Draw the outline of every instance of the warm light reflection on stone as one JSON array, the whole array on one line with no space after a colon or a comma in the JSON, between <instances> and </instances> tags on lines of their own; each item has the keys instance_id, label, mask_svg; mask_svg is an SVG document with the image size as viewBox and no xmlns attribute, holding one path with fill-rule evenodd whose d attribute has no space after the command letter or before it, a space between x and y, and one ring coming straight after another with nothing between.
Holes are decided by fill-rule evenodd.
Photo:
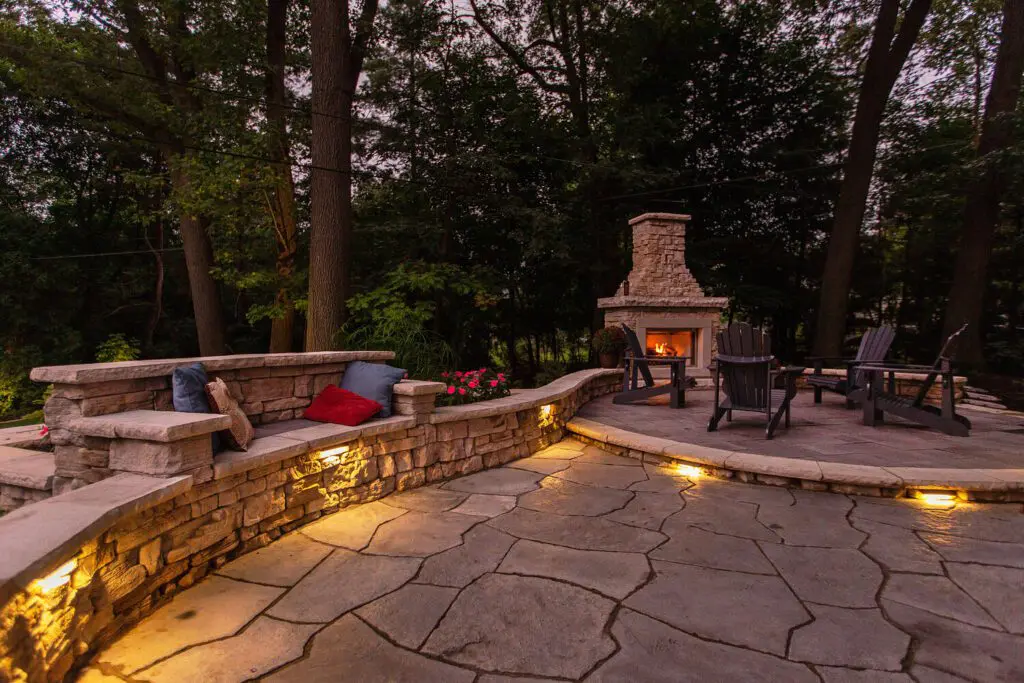
<instances>
[{"instance_id":1,"label":"warm light reflection on stone","mask_svg":"<svg viewBox=\"0 0 1024 683\"><path fill-rule=\"evenodd\" d=\"M323 464L324 466L329 467L337 465L342 461L342 456L349 452L349 446L340 446L327 449L318 452L317 456Z\"/></svg>"},{"instance_id":2,"label":"warm light reflection on stone","mask_svg":"<svg viewBox=\"0 0 1024 683\"><path fill-rule=\"evenodd\" d=\"M675 468L677 473L691 479L702 477L704 473L700 467L684 464L678 464Z\"/></svg>"},{"instance_id":3,"label":"warm light reflection on stone","mask_svg":"<svg viewBox=\"0 0 1024 683\"><path fill-rule=\"evenodd\" d=\"M45 595L70 582L71 576L77 565L76 559L72 559L62 565L46 576L33 582L33 587Z\"/></svg>"}]
</instances>

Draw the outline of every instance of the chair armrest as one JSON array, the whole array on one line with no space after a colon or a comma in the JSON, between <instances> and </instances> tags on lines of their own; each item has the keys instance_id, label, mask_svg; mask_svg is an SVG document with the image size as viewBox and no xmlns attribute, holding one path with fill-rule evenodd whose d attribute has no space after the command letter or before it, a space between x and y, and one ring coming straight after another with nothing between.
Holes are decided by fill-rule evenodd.
<instances>
[{"instance_id":1,"label":"chair armrest","mask_svg":"<svg viewBox=\"0 0 1024 683\"><path fill-rule=\"evenodd\" d=\"M860 364L859 369L863 371L901 372L913 372L922 373L941 372L941 370L929 365L901 364L897 363L874 362L869 361Z\"/></svg>"},{"instance_id":2,"label":"chair armrest","mask_svg":"<svg viewBox=\"0 0 1024 683\"><path fill-rule=\"evenodd\" d=\"M745 357L747 356L728 356L720 355L715 359L718 363L722 363L738 365L754 365L770 363L775 360L775 356Z\"/></svg>"}]
</instances>

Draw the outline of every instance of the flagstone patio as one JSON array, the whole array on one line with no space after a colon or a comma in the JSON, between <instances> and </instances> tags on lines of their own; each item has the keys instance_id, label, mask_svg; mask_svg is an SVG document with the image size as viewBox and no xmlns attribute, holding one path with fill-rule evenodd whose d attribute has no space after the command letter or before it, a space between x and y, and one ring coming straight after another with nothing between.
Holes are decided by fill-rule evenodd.
<instances>
[{"instance_id":1,"label":"flagstone patio","mask_svg":"<svg viewBox=\"0 0 1024 683\"><path fill-rule=\"evenodd\" d=\"M357 506L323 518L229 564L151 615L97 657L81 681L204 681L426 681L496 683L516 680L930 682L1024 680L1024 520L1021 504L959 504L938 510L913 501L848 496L677 476L675 471L612 455L569 439L540 453L507 466Z\"/></svg>"}]
</instances>

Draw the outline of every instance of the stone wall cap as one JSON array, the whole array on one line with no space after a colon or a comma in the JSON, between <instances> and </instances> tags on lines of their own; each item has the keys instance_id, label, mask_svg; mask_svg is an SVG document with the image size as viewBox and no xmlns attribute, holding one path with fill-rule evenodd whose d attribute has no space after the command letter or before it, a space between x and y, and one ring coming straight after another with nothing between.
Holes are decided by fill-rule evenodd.
<instances>
[{"instance_id":1,"label":"stone wall cap","mask_svg":"<svg viewBox=\"0 0 1024 683\"><path fill-rule=\"evenodd\" d=\"M329 423L276 433L277 437L303 443L312 451L350 442L361 438L404 429L408 429L416 426L416 418L412 416L392 416L387 418L375 419L358 426L348 426Z\"/></svg>"},{"instance_id":2,"label":"stone wall cap","mask_svg":"<svg viewBox=\"0 0 1024 683\"><path fill-rule=\"evenodd\" d=\"M204 413L184 413L172 411L136 410L102 416L77 418L69 422L69 427L72 431L89 436L108 438L132 439L162 442L173 442L230 428L231 420L227 415Z\"/></svg>"},{"instance_id":3,"label":"stone wall cap","mask_svg":"<svg viewBox=\"0 0 1024 683\"><path fill-rule=\"evenodd\" d=\"M0 445L18 448L26 448L43 441L45 437L40 431L42 425L38 424L32 424L0 429Z\"/></svg>"},{"instance_id":4,"label":"stone wall cap","mask_svg":"<svg viewBox=\"0 0 1024 683\"><path fill-rule=\"evenodd\" d=\"M271 354L245 354L203 357L180 358L37 367L31 371L30 378L34 381L61 384L79 384L154 377L170 375L175 368L200 361L208 371L215 371L247 368L295 366L300 365L317 365L349 362L358 360L371 361L385 361L394 359L394 353L389 351L334 351L324 352Z\"/></svg>"},{"instance_id":5,"label":"stone wall cap","mask_svg":"<svg viewBox=\"0 0 1024 683\"><path fill-rule=\"evenodd\" d=\"M628 222L630 226L643 222L650 221L664 221L685 222L691 220L691 215L686 214L664 213L653 212L642 214L631 219Z\"/></svg>"},{"instance_id":6,"label":"stone wall cap","mask_svg":"<svg viewBox=\"0 0 1024 683\"><path fill-rule=\"evenodd\" d=\"M566 375L540 388L517 391L511 396L459 406L439 407L429 415L429 422L434 424L493 416L521 411L552 403L570 395L595 379L606 377L620 377L622 373L621 369L588 369Z\"/></svg>"},{"instance_id":7,"label":"stone wall cap","mask_svg":"<svg viewBox=\"0 0 1024 683\"><path fill-rule=\"evenodd\" d=\"M187 492L192 486L192 477L188 475L168 478L123 473L66 493L22 507L0 518L0 546L8 551L0 554L0 604L4 604L16 593L27 588L32 581L47 574L72 559L86 541L96 538L120 519L152 507Z\"/></svg>"},{"instance_id":8,"label":"stone wall cap","mask_svg":"<svg viewBox=\"0 0 1024 683\"><path fill-rule=\"evenodd\" d=\"M214 455L214 478L219 479L241 473L258 467L305 454L308 446L304 442L275 435L257 438L250 442L247 452L226 450Z\"/></svg>"},{"instance_id":9,"label":"stone wall cap","mask_svg":"<svg viewBox=\"0 0 1024 683\"><path fill-rule=\"evenodd\" d=\"M55 458L53 453L5 446L0 446L0 484L47 491L52 490L52 481L55 471Z\"/></svg>"},{"instance_id":10,"label":"stone wall cap","mask_svg":"<svg viewBox=\"0 0 1024 683\"><path fill-rule=\"evenodd\" d=\"M437 394L446 390L446 384L439 382L415 380L404 380L394 385L393 390L395 394L405 396L417 396Z\"/></svg>"},{"instance_id":11,"label":"stone wall cap","mask_svg":"<svg viewBox=\"0 0 1024 683\"><path fill-rule=\"evenodd\" d=\"M659 309L657 308L671 309L686 308L719 310L728 306L729 301L728 297L677 297L643 296L630 295L599 298L597 304L599 309L636 308Z\"/></svg>"}]
</instances>

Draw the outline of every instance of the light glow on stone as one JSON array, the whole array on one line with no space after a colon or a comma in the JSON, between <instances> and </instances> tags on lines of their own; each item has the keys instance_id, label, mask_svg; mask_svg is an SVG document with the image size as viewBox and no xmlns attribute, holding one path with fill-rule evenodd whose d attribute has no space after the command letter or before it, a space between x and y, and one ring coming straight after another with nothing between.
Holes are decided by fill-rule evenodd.
<instances>
[{"instance_id":1,"label":"light glow on stone","mask_svg":"<svg viewBox=\"0 0 1024 683\"><path fill-rule=\"evenodd\" d=\"M680 464L676 465L676 472L688 478L699 478L703 476L704 472L700 467L684 464Z\"/></svg>"},{"instance_id":2,"label":"light glow on stone","mask_svg":"<svg viewBox=\"0 0 1024 683\"><path fill-rule=\"evenodd\" d=\"M952 507L956 501L956 496L951 493L921 491L913 492L914 497L922 501L926 504L933 507Z\"/></svg>"},{"instance_id":3,"label":"light glow on stone","mask_svg":"<svg viewBox=\"0 0 1024 683\"><path fill-rule=\"evenodd\" d=\"M554 408L553 404L548 404L540 407L539 412L539 418L538 423L540 427L545 427L554 424Z\"/></svg>"},{"instance_id":4,"label":"light glow on stone","mask_svg":"<svg viewBox=\"0 0 1024 683\"><path fill-rule=\"evenodd\" d=\"M340 463L343 455L349 452L349 446L345 445L326 449L318 452L317 456L326 466L332 466Z\"/></svg>"},{"instance_id":5,"label":"light glow on stone","mask_svg":"<svg viewBox=\"0 0 1024 683\"><path fill-rule=\"evenodd\" d=\"M50 593L60 587L69 583L71 579L71 575L77 566L76 560L72 559L65 563L43 578L34 581L35 588L44 594Z\"/></svg>"}]
</instances>

